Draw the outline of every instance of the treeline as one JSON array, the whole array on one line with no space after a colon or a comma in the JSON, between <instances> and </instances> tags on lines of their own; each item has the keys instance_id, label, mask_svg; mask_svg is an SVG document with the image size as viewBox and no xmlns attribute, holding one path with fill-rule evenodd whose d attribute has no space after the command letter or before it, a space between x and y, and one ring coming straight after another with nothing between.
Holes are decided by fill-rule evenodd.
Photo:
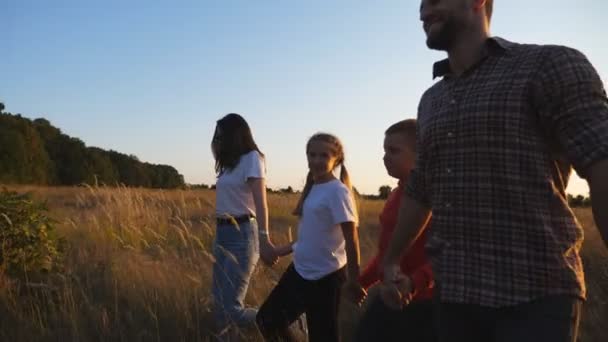
<instances>
[{"instance_id":1,"label":"treeline","mask_svg":"<svg viewBox=\"0 0 608 342\"><path fill-rule=\"evenodd\" d=\"M95 147L87 147L83 141L64 134L47 120L42 118L33 120L9 113L4 111L4 104L0 103L0 183L54 185L103 184L110 186L120 184L128 186L156 188L173 188L185 186L183 177L173 166L152 164L139 161L137 157L113 151L108 151Z\"/></svg>"},{"instance_id":2,"label":"treeline","mask_svg":"<svg viewBox=\"0 0 608 342\"><path fill-rule=\"evenodd\" d=\"M586 197L581 195L574 196L568 193L567 198L570 207L591 207L592 203L590 197ZM386 200L389 196L393 189L388 185L384 185L378 188L378 195L370 195L358 194L360 197L371 200Z\"/></svg>"},{"instance_id":3,"label":"treeline","mask_svg":"<svg viewBox=\"0 0 608 342\"><path fill-rule=\"evenodd\" d=\"M591 207L591 199L590 197L586 197L582 195L577 195L576 197L568 193L567 197L569 205L574 208L575 207Z\"/></svg>"},{"instance_id":4,"label":"treeline","mask_svg":"<svg viewBox=\"0 0 608 342\"><path fill-rule=\"evenodd\" d=\"M269 187L266 187L267 193L276 194L298 194L301 192L295 190L290 186L289 186L285 188L273 189ZM210 185L202 183L200 184L188 184L187 183L186 188L192 190L215 190L216 188L215 184Z\"/></svg>"}]
</instances>

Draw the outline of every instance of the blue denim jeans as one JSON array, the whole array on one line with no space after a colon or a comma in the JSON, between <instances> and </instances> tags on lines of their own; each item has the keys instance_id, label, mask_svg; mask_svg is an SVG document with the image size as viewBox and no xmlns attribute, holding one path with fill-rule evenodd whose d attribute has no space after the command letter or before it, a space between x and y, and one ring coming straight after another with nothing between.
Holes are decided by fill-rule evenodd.
<instances>
[{"instance_id":1,"label":"blue denim jeans","mask_svg":"<svg viewBox=\"0 0 608 342\"><path fill-rule=\"evenodd\" d=\"M254 324L257 310L244 308L244 301L251 276L259 258L259 244L258 227L255 219L251 221L235 225L229 224L222 224L217 226L213 250L214 257L212 293L214 305L215 318L219 327L223 328L230 324L243 325Z\"/></svg>"}]
</instances>

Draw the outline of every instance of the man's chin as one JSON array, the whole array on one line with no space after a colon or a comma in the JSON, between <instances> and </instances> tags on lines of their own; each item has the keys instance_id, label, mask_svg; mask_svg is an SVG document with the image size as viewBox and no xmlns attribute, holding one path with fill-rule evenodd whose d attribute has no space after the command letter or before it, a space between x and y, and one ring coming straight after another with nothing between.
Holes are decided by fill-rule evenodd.
<instances>
[{"instance_id":1,"label":"man's chin","mask_svg":"<svg viewBox=\"0 0 608 342\"><path fill-rule=\"evenodd\" d=\"M448 46L449 44L444 40L437 37L428 36L426 42L427 47L430 49L443 51L447 51L448 50Z\"/></svg>"}]
</instances>

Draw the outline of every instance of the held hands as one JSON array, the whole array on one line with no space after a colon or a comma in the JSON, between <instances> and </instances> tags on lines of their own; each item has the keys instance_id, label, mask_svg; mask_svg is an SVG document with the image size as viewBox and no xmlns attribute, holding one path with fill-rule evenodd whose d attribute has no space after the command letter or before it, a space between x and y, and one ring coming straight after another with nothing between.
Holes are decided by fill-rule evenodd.
<instances>
[{"instance_id":1,"label":"held hands","mask_svg":"<svg viewBox=\"0 0 608 342\"><path fill-rule=\"evenodd\" d=\"M414 290L412 280L401 272L399 265L393 264L385 265L384 272L384 279L381 285L380 292L381 299L382 299L386 306L394 310L400 310L411 301L414 293Z\"/></svg>"},{"instance_id":2,"label":"held hands","mask_svg":"<svg viewBox=\"0 0 608 342\"><path fill-rule=\"evenodd\" d=\"M348 280L345 285L345 290L347 298L354 304L360 307L364 300L367 296L367 291L361 286L359 282L352 280Z\"/></svg>"},{"instance_id":3,"label":"held hands","mask_svg":"<svg viewBox=\"0 0 608 342\"><path fill-rule=\"evenodd\" d=\"M271 267L277 264L279 258L287 255L293 252L295 241L281 246L275 246L271 241L269 237L267 232L260 231L260 257L265 264Z\"/></svg>"},{"instance_id":4,"label":"held hands","mask_svg":"<svg viewBox=\"0 0 608 342\"><path fill-rule=\"evenodd\" d=\"M290 254L293 252L293 248L294 242L284 245L275 247L275 251L279 257L282 257Z\"/></svg>"},{"instance_id":5,"label":"held hands","mask_svg":"<svg viewBox=\"0 0 608 342\"><path fill-rule=\"evenodd\" d=\"M260 257L265 264L269 266L273 266L277 264L279 256L274 245L269 239L267 235L266 236L260 235Z\"/></svg>"}]
</instances>

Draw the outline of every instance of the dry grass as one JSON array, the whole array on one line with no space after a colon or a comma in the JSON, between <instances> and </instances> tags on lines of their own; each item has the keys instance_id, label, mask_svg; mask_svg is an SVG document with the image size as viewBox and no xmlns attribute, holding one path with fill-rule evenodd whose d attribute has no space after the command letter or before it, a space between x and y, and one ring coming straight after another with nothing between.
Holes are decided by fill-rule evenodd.
<instances>
[{"instance_id":1,"label":"dry grass","mask_svg":"<svg viewBox=\"0 0 608 342\"><path fill-rule=\"evenodd\" d=\"M209 191L175 191L93 188L21 187L14 188L21 192L30 191L39 199L46 200L57 225L58 232L66 241L66 272L24 293L18 291L8 278L0 276L0 341L211 341L215 333L210 314L209 286L211 281L214 194ZM587 236L583 251L588 273L589 297L582 323L582 342L603 341L603 324L608 320L608 254L593 224L590 210L578 210L577 215L586 228ZM295 234L296 220L290 214L297 197L273 194L269 197L273 240L282 243L287 241L290 234ZM272 269L260 265L256 268L246 301L251 305L260 305L290 260L286 258ZM375 250L377 218L383 202L364 201L360 204L362 257L365 262ZM357 316L356 310L345 303L341 322L346 337L352 331L352 322ZM246 340L260 340L255 331L245 331L240 335Z\"/></svg>"}]
</instances>

